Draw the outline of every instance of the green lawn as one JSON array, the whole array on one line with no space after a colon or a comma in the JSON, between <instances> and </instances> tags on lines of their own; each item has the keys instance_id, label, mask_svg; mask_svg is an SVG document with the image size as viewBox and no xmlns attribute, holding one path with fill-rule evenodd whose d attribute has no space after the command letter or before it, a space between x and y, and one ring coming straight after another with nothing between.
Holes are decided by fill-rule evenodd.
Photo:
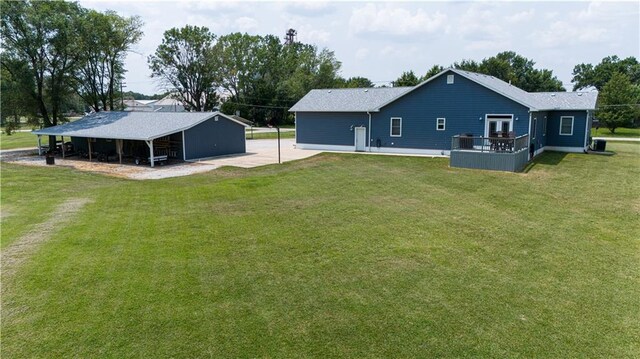
<instances>
[{"instance_id":1,"label":"green lawn","mask_svg":"<svg viewBox=\"0 0 640 359\"><path fill-rule=\"evenodd\" d=\"M5 248L46 217L63 199L81 196L93 199L69 225L60 229L10 278L2 277L2 357L196 357L465 357L630 358L640 356L640 144L611 143L616 156L546 153L525 173L517 174L448 168L448 159L346 154L325 154L301 161L252 169L223 168L206 174L155 181L129 181L54 167L23 167L2 163L2 241Z\"/></svg>"},{"instance_id":2,"label":"green lawn","mask_svg":"<svg viewBox=\"0 0 640 359\"><path fill-rule=\"evenodd\" d=\"M16 132L10 135L7 135L3 132L0 136L0 149L4 150L9 149L29 147L36 148L37 146L37 136L34 135L28 132ZM44 145L48 144L48 136L42 136L42 144Z\"/></svg>"},{"instance_id":3,"label":"green lawn","mask_svg":"<svg viewBox=\"0 0 640 359\"><path fill-rule=\"evenodd\" d=\"M640 137L640 128L617 128L613 134L605 127L602 127L597 130L594 128L591 129L591 133L592 137L630 137L628 138Z\"/></svg>"},{"instance_id":4,"label":"green lawn","mask_svg":"<svg viewBox=\"0 0 640 359\"><path fill-rule=\"evenodd\" d=\"M249 140L251 139L277 139L277 133L273 132L261 133L254 133L252 138L250 132L247 132L246 138ZM280 133L280 138L282 139L286 139L295 138L295 131L286 131Z\"/></svg>"}]
</instances>

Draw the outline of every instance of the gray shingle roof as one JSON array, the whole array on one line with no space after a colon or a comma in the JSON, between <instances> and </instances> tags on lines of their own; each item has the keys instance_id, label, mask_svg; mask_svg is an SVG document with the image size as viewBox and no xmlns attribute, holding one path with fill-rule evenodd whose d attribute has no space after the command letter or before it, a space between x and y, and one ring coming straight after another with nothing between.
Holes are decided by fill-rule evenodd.
<instances>
[{"instance_id":1,"label":"gray shingle roof","mask_svg":"<svg viewBox=\"0 0 640 359\"><path fill-rule=\"evenodd\" d=\"M414 87L380 88L369 89L368 93L363 91L366 89L334 89L312 90L289 110L293 112L365 112L370 111L374 112L424 85L438 77L450 71L462 76L527 107L532 110L591 110L595 109L598 92L560 92L530 93L490 75L481 74L457 69L447 69Z\"/></svg>"},{"instance_id":2,"label":"gray shingle roof","mask_svg":"<svg viewBox=\"0 0 640 359\"><path fill-rule=\"evenodd\" d=\"M502 95L526 106L530 108L536 108L535 100L530 95L530 93L497 78L489 75L482 74L466 71L455 69L449 69L455 73L465 77L490 89Z\"/></svg>"},{"instance_id":3,"label":"gray shingle roof","mask_svg":"<svg viewBox=\"0 0 640 359\"><path fill-rule=\"evenodd\" d=\"M595 92L546 92L532 93L528 94L537 102L537 109L542 110L553 110L557 109L568 110L591 110L595 109L598 93L594 91Z\"/></svg>"},{"instance_id":4,"label":"gray shingle roof","mask_svg":"<svg viewBox=\"0 0 640 359\"><path fill-rule=\"evenodd\" d=\"M98 138L141 140L150 140L188 129L214 116L222 116L240 124L245 125L219 112L101 112L88 115L76 121L56 126L33 131L32 134Z\"/></svg>"},{"instance_id":5,"label":"gray shingle roof","mask_svg":"<svg viewBox=\"0 0 640 359\"><path fill-rule=\"evenodd\" d=\"M312 90L293 106L290 110L292 112L365 112L370 111L393 99L398 97L412 89L414 87L394 87L390 88L366 88L344 89L326 89Z\"/></svg>"}]
</instances>

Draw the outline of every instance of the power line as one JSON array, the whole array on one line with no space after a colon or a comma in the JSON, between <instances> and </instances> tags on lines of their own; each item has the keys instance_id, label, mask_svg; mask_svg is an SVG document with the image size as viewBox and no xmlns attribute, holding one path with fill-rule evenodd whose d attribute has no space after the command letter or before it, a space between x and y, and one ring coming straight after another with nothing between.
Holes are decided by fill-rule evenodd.
<instances>
[{"instance_id":1,"label":"power line","mask_svg":"<svg viewBox=\"0 0 640 359\"><path fill-rule=\"evenodd\" d=\"M230 101L226 101L223 103L229 103L239 105L252 107L267 108L286 109L288 109L292 106L275 106L259 105L251 104L241 103Z\"/></svg>"}]
</instances>

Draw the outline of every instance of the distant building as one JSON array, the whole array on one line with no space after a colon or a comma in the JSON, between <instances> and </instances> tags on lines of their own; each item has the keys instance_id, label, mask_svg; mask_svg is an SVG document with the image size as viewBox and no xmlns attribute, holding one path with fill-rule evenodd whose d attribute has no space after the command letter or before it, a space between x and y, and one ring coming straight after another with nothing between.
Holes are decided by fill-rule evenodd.
<instances>
[{"instance_id":1,"label":"distant building","mask_svg":"<svg viewBox=\"0 0 640 359\"><path fill-rule=\"evenodd\" d=\"M171 97L170 95L169 95L159 100L124 100L125 111L146 112L185 112L184 104L180 101Z\"/></svg>"}]
</instances>

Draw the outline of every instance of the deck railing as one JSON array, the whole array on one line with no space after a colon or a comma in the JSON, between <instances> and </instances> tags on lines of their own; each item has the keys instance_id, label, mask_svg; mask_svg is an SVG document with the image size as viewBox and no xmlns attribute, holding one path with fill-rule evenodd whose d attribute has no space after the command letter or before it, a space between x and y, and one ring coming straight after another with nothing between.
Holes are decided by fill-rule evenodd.
<instances>
[{"instance_id":1,"label":"deck railing","mask_svg":"<svg viewBox=\"0 0 640 359\"><path fill-rule=\"evenodd\" d=\"M485 137L473 136L457 135L452 137L452 142L451 151L471 151L497 153L515 153L523 150L527 150L528 146L528 136L527 134L516 137Z\"/></svg>"},{"instance_id":2,"label":"deck railing","mask_svg":"<svg viewBox=\"0 0 640 359\"><path fill-rule=\"evenodd\" d=\"M450 156L450 167L456 167L495 170L516 172L522 170L528 161L528 155L529 139L528 135L524 135L516 137L477 137L473 136L457 135L452 138L452 146Z\"/></svg>"}]
</instances>

